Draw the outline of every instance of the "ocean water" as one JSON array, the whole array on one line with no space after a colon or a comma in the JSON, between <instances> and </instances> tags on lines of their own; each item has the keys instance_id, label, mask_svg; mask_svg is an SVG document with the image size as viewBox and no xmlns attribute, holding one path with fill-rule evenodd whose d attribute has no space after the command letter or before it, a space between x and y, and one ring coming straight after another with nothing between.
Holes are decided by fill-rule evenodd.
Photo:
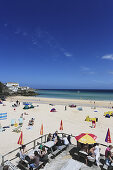
<instances>
[{"instance_id":1,"label":"ocean water","mask_svg":"<svg viewBox=\"0 0 113 170\"><path fill-rule=\"evenodd\" d=\"M104 100L113 101L113 90L93 90L89 89L91 90L86 89L88 90L80 89L81 90L67 89L68 90L64 89L60 89L62 90L56 89L42 89L38 90L38 92L40 96L41 97L52 98L73 99L89 100L101 100L99 101Z\"/></svg>"}]
</instances>

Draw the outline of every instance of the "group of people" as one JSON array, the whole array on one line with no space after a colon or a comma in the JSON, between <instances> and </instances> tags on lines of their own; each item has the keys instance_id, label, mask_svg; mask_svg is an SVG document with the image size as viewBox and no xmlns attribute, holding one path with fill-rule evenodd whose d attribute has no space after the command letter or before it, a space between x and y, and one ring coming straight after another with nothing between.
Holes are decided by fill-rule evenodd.
<instances>
[{"instance_id":1,"label":"group of people","mask_svg":"<svg viewBox=\"0 0 113 170\"><path fill-rule=\"evenodd\" d=\"M62 144L69 146L67 145L71 144L71 137L69 134L67 138L66 135L63 135L63 138L60 138L58 134L58 131L54 131L56 132L52 135L50 132L47 138L47 142L50 141L54 141L55 145L54 147L56 147L56 148L62 145L64 145Z\"/></svg>"},{"instance_id":2,"label":"group of people","mask_svg":"<svg viewBox=\"0 0 113 170\"><path fill-rule=\"evenodd\" d=\"M88 163L88 159L92 159L91 158L95 160L96 160L96 162L97 166L101 165L100 160L99 162L100 154L100 150L99 145L100 144L96 143L93 145L84 144L86 145L83 144L83 145L79 143L78 142L78 147L80 147L80 150L85 151L83 152L87 153L86 160L86 165Z\"/></svg>"},{"instance_id":3,"label":"group of people","mask_svg":"<svg viewBox=\"0 0 113 170\"><path fill-rule=\"evenodd\" d=\"M48 153L46 147L42 145L40 145L38 150L36 151L34 151L34 155L33 156L29 156L27 151L26 149L26 145L22 145L20 148L20 151L19 156L21 159L22 160L27 160L29 164L31 170L34 168L39 166L39 161L44 162L48 161ZM63 145L63 144L68 146L70 142L71 145L70 136L70 135L67 137L64 135L62 139L59 137L58 132L59 131L54 131L56 132L52 135L50 132L47 138L47 141L54 141L54 145L55 143L54 148L55 150L62 145Z\"/></svg>"},{"instance_id":4,"label":"group of people","mask_svg":"<svg viewBox=\"0 0 113 170\"><path fill-rule=\"evenodd\" d=\"M20 149L20 156L21 160L27 160L29 165L29 169L32 170L33 168L37 168L39 165L39 161L44 162L48 161L48 155L47 150L43 145L38 151L34 151L34 155L30 156L29 157L28 153L26 149L26 145L22 145L22 147Z\"/></svg>"},{"instance_id":5,"label":"group of people","mask_svg":"<svg viewBox=\"0 0 113 170\"><path fill-rule=\"evenodd\" d=\"M89 155L90 156L95 159L97 166L101 165L100 160L99 162L100 156L100 151L99 144L97 143L93 145L89 145L87 144L83 145L79 143L78 144L79 149L87 153L88 156L87 156L86 159L86 165L87 163L88 157ZM113 167L113 153L111 151L113 148L113 146L111 145L110 145L106 148L105 153L105 164L109 166L111 166L112 165Z\"/></svg>"},{"instance_id":6,"label":"group of people","mask_svg":"<svg viewBox=\"0 0 113 170\"><path fill-rule=\"evenodd\" d=\"M113 153L111 151L113 148L113 146L111 145L110 145L106 148L105 153L105 164L109 166L112 165L113 167ZM99 166L100 164L99 160L100 154L99 144L95 144L97 145L94 145L94 147L90 149L89 155L90 153L92 157L95 157L97 165Z\"/></svg>"}]
</instances>

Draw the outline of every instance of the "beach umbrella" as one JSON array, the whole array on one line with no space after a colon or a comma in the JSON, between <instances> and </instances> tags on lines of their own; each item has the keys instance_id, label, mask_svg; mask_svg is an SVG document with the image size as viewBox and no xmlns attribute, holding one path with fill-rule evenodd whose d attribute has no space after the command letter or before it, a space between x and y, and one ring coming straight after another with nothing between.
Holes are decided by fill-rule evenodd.
<instances>
[{"instance_id":1,"label":"beach umbrella","mask_svg":"<svg viewBox=\"0 0 113 170\"><path fill-rule=\"evenodd\" d=\"M95 141L97 138L98 137L93 134L83 133L82 133L74 138L76 139L76 140L81 143L86 144L93 144L97 142Z\"/></svg>"},{"instance_id":2,"label":"beach umbrella","mask_svg":"<svg viewBox=\"0 0 113 170\"><path fill-rule=\"evenodd\" d=\"M63 126L62 119L60 125L60 130L63 130Z\"/></svg>"},{"instance_id":3,"label":"beach umbrella","mask_svg":"<svg viewBox=\"0 0 113 170\"><path fill-rule=\"evenodd\" d=\"M106 135L105 142L110 143L111 143L111 141L110 132L109 127Z\"/></svg>"},{"instance_id":4,"label":"beach umbrella","mask_svg":"<svg viewBox=\"0 0 113 170\"><path fill-rule=\"evenodd\" d=\"M43 125L42 123L40 131L40 135L43 135Z\"/></svg>"},{"instance_id":5,"label":"beach umbrella","mask_svg":"<svg viewBox=\"0 0 113 170\"><path fill-rule=\"evenodd\" d=\"M18 141L17 144L22 145L23 145L23 135L22 130Z\"/></svg>"}]
</instances>

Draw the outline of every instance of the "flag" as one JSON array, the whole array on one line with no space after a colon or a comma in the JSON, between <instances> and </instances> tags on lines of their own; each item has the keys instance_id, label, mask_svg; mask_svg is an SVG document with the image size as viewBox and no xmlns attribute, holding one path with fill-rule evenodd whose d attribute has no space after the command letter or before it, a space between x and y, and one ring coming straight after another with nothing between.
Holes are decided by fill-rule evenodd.
<instances>
[{"instance_id":1,"label":"flag","mask_svg":"<svg viewBox=\"0 0 113 170\"><path fill-rule=\"evenodd\" d=\"M63 126L62 119L60 125L60 130L63 130Z\"/></svg>"},{"instance_id":2,"label":"flag","mask_svg":"<svg viewBox=\"0 0 113 170\"><path fill-rule=\"evenodd\" d=\"M22 145L23 145L23 135L22 130L18 141L17 144Z\"/></svg>"},{"instance_id":3,"label":"flag","mask_svg":"<svg viewBox=\"0 0 113 170\"><path fill-rule=\"evenodd\" d=\"M40 135L43 135L43 125L42 123L40 131Z\"/></svg>"},{"instance_id":4,"label":"flag","mask_svg":"<svg viewBox=\"0 0 113 170\"><path fill-rule=\"evenodd\" d=\"M108 127L107 136L106 134L105 142L110 143L111 143L110 131Z\"/></svg>"}]
</instances>

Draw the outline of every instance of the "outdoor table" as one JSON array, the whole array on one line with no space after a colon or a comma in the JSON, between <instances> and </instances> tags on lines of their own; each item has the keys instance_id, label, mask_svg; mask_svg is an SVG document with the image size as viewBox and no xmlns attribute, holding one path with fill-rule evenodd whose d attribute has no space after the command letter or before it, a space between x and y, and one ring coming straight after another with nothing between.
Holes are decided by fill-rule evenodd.
<instances>
[{"instance_id":1,"label":"outdoor table","mask_svg":"<svg viewBox=\"0 0 113 170\"><path fill-rule=\"evenodd\" d=\"M44 142L44 146L48 148L48 150L49 148L52 154L53 152L53 151L52 147L55 145L54 141L49 141L45 143Z\"/></svg>"}]
</instances>

